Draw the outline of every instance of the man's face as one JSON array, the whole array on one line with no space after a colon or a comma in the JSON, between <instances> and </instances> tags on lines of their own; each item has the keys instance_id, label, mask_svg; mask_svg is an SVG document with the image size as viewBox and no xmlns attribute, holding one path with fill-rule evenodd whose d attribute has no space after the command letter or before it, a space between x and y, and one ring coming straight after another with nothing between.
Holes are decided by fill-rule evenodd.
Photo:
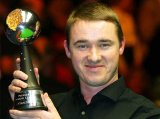
<instances>
[{"instance_id":1,"label":"man's face","mask_svg":"<svg viewBox=\"0 0 160 119\"><path fill-rule=\"evenodd\" d=\"M87 85L96 87L99 86L107 85L107 83L112 82L118 79L118 68L119 54L120 56L123 52L124 46L124 41L122 41L122 45L119 44L119 41L116 33L116 29L114 24L110 22L100 21L86 21L80 20L75 22L71 29L70 36L70 44L68 49L66 41L64 44L67 56L71 59L74 67L76 71L80 78L80 83L87 84Z\"/></svg>"}]
</instances>

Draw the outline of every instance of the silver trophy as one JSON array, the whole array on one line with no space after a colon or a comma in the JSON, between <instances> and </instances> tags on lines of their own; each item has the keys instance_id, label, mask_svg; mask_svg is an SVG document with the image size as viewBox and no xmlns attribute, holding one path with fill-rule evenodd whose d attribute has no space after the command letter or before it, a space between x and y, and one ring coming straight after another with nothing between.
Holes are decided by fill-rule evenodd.
<instances>
[{"instance_id":1,"label":"silver trophy","mask_svg":"<svg viewBox=\"0 0 160 119\"><path fill-rule=\"evenodd\" d=\"M40 32L40 22L37 16L33 11L24 9L15 9L9 13L6 19L6 30L5 30L7 38L14 44L18 45L20 48L20 58L21 60L20 65L21 69L20 70L24 72L28 75L28 80L25 82L28 83L28 87L24 89L22 89L20 93L15 93L14 102L14 108L20 110L31 110L38 109L47 110L47 109L43 104L41 96L42 92L43 93L41 88L38 83L35 75L32 63L32 61L31 57L29 53L29 46L38 36Z\"/></svg>"}]
</instances>

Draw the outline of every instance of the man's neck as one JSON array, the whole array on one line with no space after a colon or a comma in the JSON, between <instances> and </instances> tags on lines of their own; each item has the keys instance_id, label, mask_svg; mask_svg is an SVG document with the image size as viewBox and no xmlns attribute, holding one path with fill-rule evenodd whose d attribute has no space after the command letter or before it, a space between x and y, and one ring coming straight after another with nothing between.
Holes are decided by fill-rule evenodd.
<instances>
[{"instance_id":1,"label":"man's neck","mask_svg":"<svg viewBox=\"0 0 160 119\"><path fill-rule=\"evenodd\" d=\"M80 81L80 85L82 96L83 94L84 99L88 105L89 104L90 104L91 101L94 95L95 95L106 87L111 84L117 80L119 79L117 78L112 80L111 80L107 83L101 86L91 86L87 84L82 81Z\"/></svg>"},{"instance_id":2,"label":"man's neck","mask_svg":"<svg viewBox=\"0 0 160 119\"><path fill-rule=\"evenodd\" d=\"M98 87L94 87L83 85L81 85L81 92L83 96L85 101L86 101L87 104L90 104L91 100L93 97L95 95L105 87L102 86Z\"/></svg>"}]
</instances>

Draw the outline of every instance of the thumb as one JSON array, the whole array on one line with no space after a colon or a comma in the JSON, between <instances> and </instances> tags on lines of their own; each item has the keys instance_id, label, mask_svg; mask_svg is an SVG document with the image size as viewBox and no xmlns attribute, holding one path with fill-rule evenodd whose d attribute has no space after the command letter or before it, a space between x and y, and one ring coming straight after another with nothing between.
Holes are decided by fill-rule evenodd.
<instances>
[{"instance_id":1,"label":"thumb","mask_svg":"<svg viewBox=\"0 0 160 119\"><path fill-rule=\"evenodd\" d=\"M20 70L20 58L16 58L16 69L19 70Z\"/></svg>"},{"instance_id":2,"label":"thumb","mask_svg":"<svg viewBox=\"0 0 160 119\"><path fill-rule=\"evenodd\" d=\"M54 105L52 101L48 95L48 93L45 93L43 96L44 101L46 106L48 107L48 111L51 112L58 113L57 110Z\"/></svg>"},{"instance_id":3,"label":"thumb","mask_svg":"<svg viewBox=\"0 0 160 119\"><path fill-rule=\"evenodd\" d=\"M39 77L39 72L38 68L34 68L35 75L37 79L38 83L39 84L40 84Z\"/></svg>"}]
</instances>

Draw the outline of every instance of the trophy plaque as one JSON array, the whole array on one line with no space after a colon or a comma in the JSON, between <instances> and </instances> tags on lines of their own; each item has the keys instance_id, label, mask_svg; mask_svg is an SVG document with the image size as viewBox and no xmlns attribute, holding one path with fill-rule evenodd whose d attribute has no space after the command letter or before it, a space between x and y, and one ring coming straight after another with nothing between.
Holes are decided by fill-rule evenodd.
<instances>
[{"instance_id":1,"label":"trophy plaque","mask_svg":"<svg viewBox=\"0 0 160 119\"><path fill-rule=\"evenodd\" d=\"M40 32L40 22L38 17L34 12L30 10L22 9L17 8L9 13L6 19L6 30L5 32L8 39L14 44L18 45L20 49L20 60L21 58L20 66L20 70L27 74L29 76L28 77L27 81L25 81L28 85L28 87L21 90L21 92L17 93L15 93L14 102L14 108L20 110L33 110L38 109L43 110L47 110L47 109L46 105L45 107L42 100L41 95L43 92L37 81L34 71L32 63L31 55L30 57L29 52L29 45L31 45L33 41L37 38Z\"/></svg>"}]
</instances>

